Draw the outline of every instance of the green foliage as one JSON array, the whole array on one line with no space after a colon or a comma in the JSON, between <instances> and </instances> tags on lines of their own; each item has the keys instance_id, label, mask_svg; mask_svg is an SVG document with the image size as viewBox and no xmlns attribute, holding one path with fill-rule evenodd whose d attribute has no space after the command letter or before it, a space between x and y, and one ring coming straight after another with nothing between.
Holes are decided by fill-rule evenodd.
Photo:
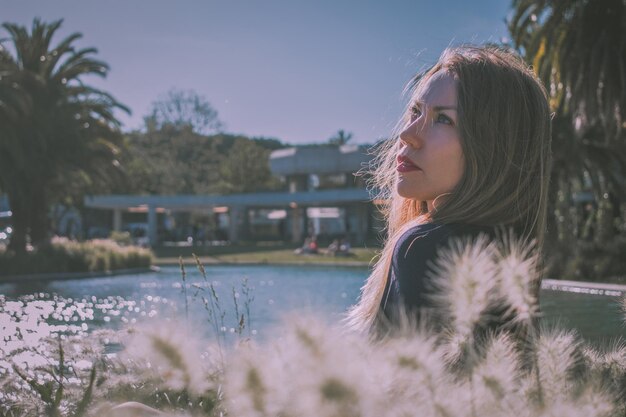
<instances>
[{"instance_id":1,"label":"green foliage","mask_svg":"<svg viewBox=\"0 0 626 417\"><path fill-rule=\"evenodd\" d=\"M52 203L82 200L83 193L96 190L103 192L109 184L121 179L118 158L121 140L118 121L113 114L115 110L129 110L107 93L85 84L83 78L92 75L105 77L108 71L108 64L93 58L96 52L94 48L76 49L74 43L83 36L75 32L54 46L51 41L61 25L61 20L49 24L35 18L30 32L20 25L6 23L1 26L8 32L15 55L5 48L0 49L0 129L3 133L0 137L0 186L8 196L13 218L13 233L10 244L12 249L24 253L26 246L26 235L30 234L33 244L45 243L49 230L48 210Z\"/></svg>"},{"instance_id":2,"label":"green foliage","mask_svg":"<svg viewBox=\"0 0 626 417\"><path fill-rule=\"evenodd\" d=\"M109 238L110 239L116 243L121 246L129 246L133 244L132 238L129 231L112 231Z\"/></svg>"},{"instance_id":3,"label":"green foliage","mask_svg":"<svg viewBox=\"0 0 626 417\"><path fill-rule=\"evenodd\" d=\"M152 262L152 254L148 249L132 246L121 246L112 240L95 240L83 242L72 241L65 238L54 238L50 243L39 247L32 251L21 254L10 251L0 250L0 275L17 275L22 274L92 272L108 271L131 268L148 268Z\"/></svg>"},{"instance_id":4,"label":"green foliage","mask_svg":"<svg viewBox=\"0 0 626 417\"><path fill-rule=\"evenodd\" d=\"M607 279L615 275L623 275L623 265L615 255L614 247L623 245L624 231L619 232L610 225L617 216L602 206L607 204L607 195L613 196L615 206L626 200L626 138L625 134L626 104L623 92L626 88L624 73L626 66L624 23L626 19L626 4L621 0L585 0L563 1L535 0L514 0L512 13L508 23L513 42L545 84L553 112L553 152L554 160L551 178L552 193L547 241L547 247L551 260L550 275L568 279ZM589 216L583 217L574 196L583 192L591 192L598 207ZM596 230L593 234L587 233L592 227Z\"/></svg>"},{"instance_id":5,"label":"green foliage","mask_svg":"<svg viewBox=\"0 0 626 417\"><path fill-rule=\"evenodd\" d=\"M129 154L122 160L128 179L126 183L115 190L120 193L157 194L171 195L176 194L201 194L232 193L248 191L265 191L275 189L279 186L276 179L272 177L269 168L269 152L285 146L275 139L253 138L227 134L204 136L195 133L189 129L178 130L170 126L166 126L162 129L145 132L134 132L125 137L125 146ZM241 172L242 167L246 167L245 172Z\"/></svg>"},{"instance_id":6,"label":"green foliage","mask_svg":"<svg viewBox=\"0 0 626 417\"><path fill-rule=\"evenodd\" d=\"M566 245L553 249L554 256L549 257L550 261L547 276L557 278L564 278L580 281L608 282L626 284L626 277L624 273L626 269L626 260L623 255L626 251L626 236L618 236L606 242L586 241L578 241L573 245Z\"/></svg>"},{"instance_id":7,"label":"green foliage","mask_svg":"<svg viewBox=\"0 0 626 417\"><path fill-rule=\"evenodd\" d=\"M531 64L550 92L551 104L558 115L568 115L573 123L577 118L577 130L599 123L604 133L599 142L623 141L622 130L626 111L623 92L626 87L626 81L624 77L626 40L624 36L624 23L626 19L626 4L621 0L584 0L564 1L542 0L514 0L513 13L508 23L515 45L524 51L527 61Z\"/></svg>"},{"instance_id":8,"label":"green foliage","mask_svg":"<svg viewBox=\"0 0 626 417\"><path fill-rule=\"evenodd\" d=\"M252 141L241 138L235 141L231 149L225 157L220 162L219 170L221 181L219 187L223 193L240 193L253 192L265 189L277 188L279 184L276 179L272 176L269 165L269 155L271 151Z\"/></svg>"}]
</instances>

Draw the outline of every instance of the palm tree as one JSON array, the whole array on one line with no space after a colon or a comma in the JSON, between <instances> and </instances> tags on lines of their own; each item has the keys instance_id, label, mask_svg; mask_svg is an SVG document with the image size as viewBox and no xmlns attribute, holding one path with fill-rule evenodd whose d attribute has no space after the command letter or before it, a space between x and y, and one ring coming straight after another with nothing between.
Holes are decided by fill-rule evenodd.
<instances>
[{"instance_id":1,"label":"palm tree","mask_svg":"<svg viewBox=\"0 0 626 417\"><path fill-rule=\"evenodd\" d=\"M34 245L45 242L48 234L48 211L51 203L86 186L109 182L112 174L120 171L117 156L121 141L120 124L113 114L115 109L128 110L107 93L83 84L82 78L87 75L107 76L108 64L90 57L97 52L94 48L76 50L72 44L83 36L78 33L72 34L55 46L51 45L52 38L62 24L61 20L48 24L35 19L30 33L22 26L6 23L1 26L9 33L15 56L3 47L0 51L0 121L0 151L3 167L0 171L0 185L7 194L13 215L13 234L9 247L17 252L24 252L28 232Z\"/></svg>"},{"instance_id":2,"label":"palm tree","mask_svg":"<svg viewBox=\"0 0 626 417\"><path fill-rule=\"evenodd\" d=\"M575 128L579 131L596 124L601 126L604 134L603 141L621 140L625 122L626 80L626 2L622 0L513 0L514 13L508 23L515 45L523 51L528 62L532 64L536 72L549 88L553 107L558 114L567 114L572 117Z\"/></svg>"},{"instance_id":3,"label":"palm tree","mask_svg":"<svg viewBox=\"0 0 626 417\"><path fill-rule=\"evenodd\" d=\"M331 144L338 145L344 145L349 141L350 141L354 134L350 133L346 133L343 129L340 129L334 136L329 139L329 143Z\"/></svg>"},{"instance_id":4,"label":"palm tree","mask_svg":"<svg viewBox=\"0 0 626 417\"><path fill-rule=\"evenodd\" d=\"M571 252L581 234L582 222L580 216L571 214L577 211L574 195L582 191L592 191L597 207L591 219L595 218L603 231L596 230L596 242L606 244L614 230L611 222L604 221L612 210L609 198L626 201L626 139L625 135L626 79L626 2L622 0L513 0L513 12L508 23L513 42L547 87L553 112L553 145L554 163L551 182L556 189L552 194L553 217L552 242L569 248L565 249Z\"/></svg>"}]
</instances>

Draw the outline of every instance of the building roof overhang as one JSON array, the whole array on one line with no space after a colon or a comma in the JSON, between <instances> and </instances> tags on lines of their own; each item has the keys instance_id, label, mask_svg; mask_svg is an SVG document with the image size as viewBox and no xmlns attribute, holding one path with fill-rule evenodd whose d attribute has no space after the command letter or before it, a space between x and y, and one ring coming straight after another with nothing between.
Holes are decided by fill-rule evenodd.
<instances>
[{"instance_id":1,"label":"building roof overhang","mask_svg":"<svg viewBox=\"0 0 626 417\"><path fill-rule=\"evenodd\" d=\"M189 210L223 206L276 207L313 206L336 205L351 203L364 203L372 200L368 190L361 188L349 188L347 189L335 189L306 192L300 192L290 193L286 192L252 193L224 195L98 195L84 198L84 202L87 207L105 209L125 209L150 206L174 210Z\"/></svg>"},{"instance_id":2,"label":"building roof overhang","mask_svg":"<svg viewBox=\"0 0 626 417\"><path fill-rule=\"evenodd\" d=\"M368 151L369 146L349 145L336 146L330 145L317 145L319 146L297 147L276 150L271 153L269 161L272 174L286 176L304 174L324 174L353 173L358 171L369 164L373 157Z\"/></svg>"}]
</instances>

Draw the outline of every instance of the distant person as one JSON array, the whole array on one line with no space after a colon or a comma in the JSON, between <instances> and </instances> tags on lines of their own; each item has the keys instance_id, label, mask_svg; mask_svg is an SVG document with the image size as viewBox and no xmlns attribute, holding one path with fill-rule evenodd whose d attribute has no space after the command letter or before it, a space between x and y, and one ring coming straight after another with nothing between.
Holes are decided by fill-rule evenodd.
<instances>
[{"instance_id":1,"label":"distant person","mask_svg":"<svg viewBox=\"0 0 626 417\"><path fill-rule=\"evenodd\" d=\"M305 240L301 248L297 248L294 252L296 254L317 254L318 252L318 247L317 242L315 236L311 237L309 237L305 238Z\"/></svg>"},{"instance_id":2,"label":"distant person","mask_svg":"<svg viewBox=\"0 0 626 417\"><path fill-rule=\"evenodd\" d=\"M353 254L351 251L351 246L349 240L346 238L342 238L341 240L340 238L338 250L336 254L338 256L352 256Z\"/></svg>"},{"instance_id":3,"label":"distant person","mask_svg":"<svg viewBox=\"0 0 626 417\"><path fill-rule=\"evenodd\" d=\"M462 46L445 50L436 64L414 78L410 84L411 98L397 132L387 142L376 147L377 163L372 171L376 187L389 202L386 218L387 237L381 256L363 288L358 304L350 310L347 321L353 328L365 331L379 329L381 324L394 326L399 323L398 311L404 311L416 321L427 313L436 313L432 301L433 291L426 278L440 248L447 246L453 238L484 236L492 240L498 228L512 229L518 237L536 239L540 248L545 230L548 185L551 162L551 119L546 90L532 70L516 53L494 46ZM503 317L500 313L488 327L495 330ZM538 293L539 282L534 287Z\"/></svg>"},{"instance_id":4,"label":"distant person","mask_svg":"<svg viewBox=\"0 0 626 417\"><path fill-rule=\"evenodd\" d=\"M328 247L326 253L328 255L332 256L336 256L337 252L338 252L340 247L340 243L339 239L334 239Z\"/></svg>"}]
</instances>

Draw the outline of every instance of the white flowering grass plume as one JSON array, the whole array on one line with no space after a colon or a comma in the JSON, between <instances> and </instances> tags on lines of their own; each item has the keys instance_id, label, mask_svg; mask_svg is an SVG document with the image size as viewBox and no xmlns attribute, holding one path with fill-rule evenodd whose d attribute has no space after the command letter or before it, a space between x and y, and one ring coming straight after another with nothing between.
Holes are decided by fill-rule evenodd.
<instances>
[{"instance_id":1,"label":"white flowering grass plume","mask_svg":"<svg viewBox=\"0 0 626 417\"><path fill-rule=\"evenodd\" d=\"M367 356L371 352L364 336L345 333L340 328L331 327L311 318L289 318L286 327L278 331L276 338L260 348L253 343L240 347L226 369L226 382L227 406L231 415L244 416L362 416L363 410L370 410L374 416L377 409L372 400L377 399L374 394L378 387L376 362Z\"/></svg>"},{"instance_id":2,"label":"white flowering grass plume","mask_svg":"<svg viewBox=\"0 0 626 417\"><path fill-rule=\"evenodd\" d=\"M377 403L387 404L385 415L399 416L412 415L445 416L463 415L463 403L459 400L458 395L463 395L452 374L447 370L442 351L438 347L434 336L421 332L388 339L377 345L373 346L374 350L373 355L376 359L376 364L379 368L381 390L377 394L380 398Z\"/></svg>"},{"instance_id":3,"label":"white flowering grass plume","mask_svg":"<svg viewBox=\"0 0 626 417\"><path fill-rule=\"evenodd\" d=\"M476 396L474 390L473 370L479 358L477 344L482 341L476 339L477 330L488 325L489 319L489 311L493 309L498 299L498 269L496 261L496 246L486 235L480 235L475 239L454 239L449 246L441 251L430 276L433 288L432 301L434 305L436 319L442 323L440 333L445 341L443 348L444 356L448 362L455 365L456 369L467 373L469 378L470 403L473 417L476 415Z\"/></svg>"},{"instance_id":4,"label":"white flowering grass plume","mask_svg":"<svg viewBox=\"0 0 626 417\"><path fill-rule=\"evenodd\" d=\"M166 321L158 324L144 325L127 329L127 334L120 338L120 342L125 349L107 362L107 377L100 385L101 394L89 415L101 417L144 417L160 415L172 416L193 415L216 416L223 412L221 407L222 397L221 379L224 365L220 358L217 347L188 332L186 326L174 321Z\"/></svg>"},{"instance_id":5,"label":"white flowering grass plume","mask_svg":"<svg viewBox=\"0 0 626 417\"><path fill-rule=\"evenodd\" d=\"M198 338L194 337L185 330L186 326L181 323L170 322L168 323L161 323L136 329L125 343L126 347L122 358L146 369L152 372L162 380L162 386L173 391L186 391L192 396L201 396L214 388L214 381L209 377L212 373L221 372L219 361L215 361L214 351L209 352L203 348Z\"/></svg>"},{"instance_id":6,"label":"white flowering grass plume","mask_svg":"<svg viewBox=\"0 0 626 417\"><path fill-rule=\"evenodd\" d=\"M507 234L499 242L499 249L497 259L499 286L502 296L509 310L509 317L515 322L521 323L527 326L531 326L533 320L537 318L539 311L539 304L537 298L539 286L539 277L541 273L539 266L539 255L534 241L524 242L515 238L513 234Z\"/></svg>"},{"instance_id":7,"label":"white flowering grass plume","mask_svg":"<svg viewBox=\"0 0 626 417\"><path fill-rule=\"evenodd\" d=\"M451 282L438 285L443 292L438 301L459 304L446 306L439 327L421 326L417 330L394 333L385 338L375 339L365 334L353 333L304 315L291 316L273 338L260 342L253 339L228 350L223 363L218 349L208 349L192 335L182 332L187 326L176 325L132 331L131 338L119 337L127 350L113 359L104 355L97 360L99 373L92 385L92 400L81 409L89 383L88 373L75 371L82 383L70 395L70 373L64 372L64 390L58 397L58 407L48 409L35 388L19 376L0 375L2 400L27 395L34 406L8 409L0 407L0 417L20 417L44 415L63 417L96 416L116 417L169 415L259 417L382 417L476 417L514 416L519 417L616 417L625 415L626 351L622 342L605 351L586 346L571 332L539 329L535 337L519 343L517 334L504 326L476 337L475 330L491 323L493 307L521 316L509 318L519 323L532 322L536 300L526 293L505 295L506 291L526 292L535 277L530 263L523 266L525 251L506 259L512 251L479 240L475 247L454 246L439 266L437 280L445 281L448 272ZM506 272L518 278L514 289L503 289ZM33 370L31 377L44 384L46 374ZM52 380L54 402L60 385ZM527 350L534 352L535 360L527 360ZM449 355L450 349L465 355Z\"/></svg>"},{"instance_id":8,"label":"white flowering grass plume","mask_svg":"<svg viewBox=\"0 0 626 417\"><path fill-rule=\"evenodd\" d=\"M597 385L601 385L616 398L621 399L621 405L623 409L621 416L626 414L626 343L623 339L616 341L611 345L598 348L585 345L581 351L587 379L594 381Z\"/></svg>"},{"instance_id":9,"label":"white flowering grass plume","mask_svg":"<svg viewBox=\"0 0 626 417\"><path fill-rule=\"evenodd\" d=\"M455 334L469 341L473 336L475 328L487 318L485 314L495 299L497 288L497 266L494 260L495 256L495 247L486 236L481 235L474 242L458 239L453 240L449 248L442 250L434 267L434 273L431 277L435 288L435 294L432 298L438 311L443 312Z\"/></svg>"},{"instance_id":10,"label":"white flowering grass plume","mask_svg":"<svg viewBox=\"0 0 626 417\"><path fill-rule=\"evenodd\" d=\"M575 369L582 357L580 355L580 342L572 331L554 330L552 331L544 331L537 341L536 350L538 358L538 364L540 371L540 378L541 384L546 401L558 401L562 397L567 398L574 388L575 381L574 377Z\"/></svg>"},{"instance_id":11,"label":"white flowering grass plume","mask_svg":"<svg viewBox=\"0 0 626 417\"><path fill-rule=\"evenodd\" d=\"M225 387L226 400L224 406L228 413L239 417L300 416L332 417L341 416L423 416L428 417L513 416L520 417L558 416L586 417L617 416L616 398L601 385L587 378L576 379L574 359L560 363L554 352L560 349L571 358L576 358L577 340L566 333L552 334L542 339L540 362L547 369L542 375L543 381L549 388L543 402L537 402L533 370L525 368L513 336L501 333L491 338L482 348L473 372L473 383L464 372L458 373L445 362L443 347L436 336L418 333L373 342L363 335L346 333L314 320L303 318L288 323L282 331L282 337L267 343L245 345L231 355L226 368Z\"/></svg>"},{"instance_id":12,"label":"white flowering grass plume","mask_svg":"<svg viewBox=\"0 0 626 417\"><path fill-rule=\"evenodd\" d=\"M462 402L457 398L463 392L446 369L444 361L433 337L413 334L411 338L394 338L375 343L364 335L351 333L326 325L315 319L303 317L298 319L290 319L280 331L281 337L265 345L247 345L238 351L227 366L226 381L227 409L235 416L407 416L411 415L438 416L464 416Z\"/></svg>"},{"instance_id":13,"label":"white flowering grass plume","mask_svg":"<svg viewBox=\"0 0 626 417\"><path fill-rule=\"evenodd\" d=\"M519 412L527 406L519 394L521 386L520 382L523 377L521 362L516 346L510 335L502 333L491 338L488 343L484 359L478 364L475 371L476 396L482 400L477 402L478 408L478 415L498 415L515 410Z\"/></svg>"}]
</instances>

